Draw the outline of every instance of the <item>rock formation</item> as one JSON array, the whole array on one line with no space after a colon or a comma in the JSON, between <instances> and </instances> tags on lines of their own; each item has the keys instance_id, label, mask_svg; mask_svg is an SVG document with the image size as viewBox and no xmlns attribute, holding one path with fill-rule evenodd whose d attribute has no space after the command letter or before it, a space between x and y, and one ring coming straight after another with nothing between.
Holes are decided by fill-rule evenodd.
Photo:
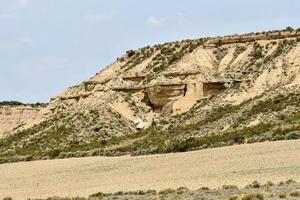
<instances>
[{"instance_id":1,"label":"rock formation","mask_svg":"<svg viewBox=\"0 0 300 200\"><path fill-rule=\"evenodd\" d=\"M37 117L37 113L44 107L42 106L21 105L16 106L12 106L6 105L8 106L0 106L0 137L6 132L13 131L11 130L19 128L27 122L31 120L33 120Z\"/></svg>"},{"instance_id":2,"label":"rock formation","mask_svg":"<svg viewBox=\"0 0 300 200\"><path fill-rule=\"evenodd\" d=\"M275 31L269 32L181 41L162 44L129 51L123 56L88 80L67 89L57 96L52 98L48 106L42 110L42 118L34 123L27 124L22 130L18 129L10 132L11 135L23 133L22 139L2 148L2 152L11 152L16 147L25 149L30 147L38 141L39 145L34 147L45 153L54 148L67 151L82 149L102 148L103 145L109 145L135 134L142 129L146 130L143 140L149 152L160 151L174 141L223 133L281 120L282 115L288 116L299 111L300 107L298 102L300 81L300 31ZM151 134L161 133L164 139L156 141L158 137L150 139L151 135L147 130L157 130ZM256 111L259 105L264 112ZM134 151L140 146L137 142ZM234 142L240 141L235 138ZM87 148L87 144L92 145Z\"/></svg>"}]
</instances>

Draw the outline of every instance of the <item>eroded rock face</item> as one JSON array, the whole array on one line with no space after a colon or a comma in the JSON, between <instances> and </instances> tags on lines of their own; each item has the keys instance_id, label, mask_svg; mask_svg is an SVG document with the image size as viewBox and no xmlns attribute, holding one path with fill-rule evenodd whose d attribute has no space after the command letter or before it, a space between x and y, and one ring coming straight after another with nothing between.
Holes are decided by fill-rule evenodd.
<instances>
[{"instance_id":1,"label":"eroded rock face","mask_svg":"<svg viewBox=\"0 0 300 200\"><path fill-rule=\"evenodd\" d=\"M159 85L147 88L146 91L147 94L150 101L154 108L161 108L165 106L166 104L170 102L170 99L174 97L185 96L186 90L186 84L176 84L172 85Z\"/></svg>"},{"instance_id":2,"label":"eroded rock face","mask_svg":"<svg viewBox=\"0 0 300 200\"><path fill-rule=\"evenodd\" d=\"M203 95L206 96L211 95L218 94L222 92L226 89L225 83L219 82L213 82L209 83L203 83Z\"/></svg>"},{"instance_id":3,"label":"eroded rock face","mask_svg":"<svg viewBox=\"0 0 300 200\"><path fill-rule=\"evenodd\" d=\"M108 138L115 136L124 136L144 127L143 123L147 121L145 128L159 117L171 118L174 116L186 113L188 117L184 118L182 125L202 119L206 114L225 105L238 105L245 101L267 93L272 89L278 89L285 91L289 88L299 87L300 79L300 32L291 32L284 31L280 32L267 33L188 40L168 43L143 48L135 51L129 55L125 55L86 81L67 89L51 100L50 105L43 111L47 114L44 120L48 120L47 127L41 127L39 133L32 136L38 138L39 134L48 134L45 130L58 127L67 128L68 136L64 143L53 140L53 146L60 144L64 147L71 139L81 143ZM202 133L225 130L233 120L229 119L209 127L203 125ZM140 126L133 121L137 118L143 119ZM30 135L27 140L32 140Z\"/></svg>"},{"instance_id":4,"label":"eroded rock face","mask_svg":"<svg viewBox=\"0 0 300 200\"><path fill-rule=\"evenodd\" d=\"M21 105L23 106L0 106L0 137L6 132L10 131L17 127L21 125L25 122L29 120L34 118L41 109L41 107L36 107Z\"/></svg>"}]
</instances>

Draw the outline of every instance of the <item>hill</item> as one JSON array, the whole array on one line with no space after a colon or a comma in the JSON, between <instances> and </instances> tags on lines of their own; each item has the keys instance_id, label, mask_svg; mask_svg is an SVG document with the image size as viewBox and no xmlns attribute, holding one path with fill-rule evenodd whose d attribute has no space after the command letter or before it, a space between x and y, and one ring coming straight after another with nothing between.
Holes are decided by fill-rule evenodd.
<instances>
[{"instance_id":1,"label":"hill","mask_svg":"<svg viewBox=\"0 0 300 200\"><path fill-rule=\"evenodd\" d=\"M125 55L88 80L67 89L57 96L52 98L48 106L41 110L41 119L29 121L0 140L0 162L12 162L20 160L75 157L102 155L114 156L127 154L136 155L187 151L236 144L299 138L300 101L300 30L289 30L276 31L180 41L156 45L128 51Z\"/></svg>"}]
</instances>

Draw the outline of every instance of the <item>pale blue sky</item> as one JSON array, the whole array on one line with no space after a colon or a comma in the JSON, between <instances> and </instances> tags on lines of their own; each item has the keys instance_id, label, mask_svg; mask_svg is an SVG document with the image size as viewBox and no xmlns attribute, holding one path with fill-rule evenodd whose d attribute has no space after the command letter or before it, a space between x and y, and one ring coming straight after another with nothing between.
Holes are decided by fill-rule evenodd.
<instances>
[{"instance_id":1,"label":"pale blue sky","mask_svg":"<svg viewBox=\"0 0 300 200\"><path fill-rule=\"evenodd\" d=\"M16 100L26 102L47 102L52 97L67 87L84 81L123 54L127 50L163 42L214 35L220 35L278 29L290 26L296 28L300 27L300 0L294 0L194 0L69 0L0 0L0 101L7 100Z\"/></svg>"}]
</instances>

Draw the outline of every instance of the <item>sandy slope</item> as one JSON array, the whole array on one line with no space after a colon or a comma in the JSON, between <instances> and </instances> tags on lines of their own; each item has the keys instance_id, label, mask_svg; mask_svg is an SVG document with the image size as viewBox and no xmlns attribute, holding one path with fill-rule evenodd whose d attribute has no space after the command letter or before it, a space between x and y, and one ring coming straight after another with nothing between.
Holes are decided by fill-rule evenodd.
<instances>
[{"instance_id":1,"label":"sandy slope","mask_svg":"<svg viewBox=\"0 0 300 200\"><path fill-rule=\"evenodd\" d=\"M99 157L43 161L8 164L0 165L0 197L7 196L17 197L19 199L30 197L45 197L57 195L62 196L85 196L99 191L108 192L144 189L155 189L176 188L180 186L186 186L191 189L195 189L203 186L218 187L224 184L234 184L243 186L255 180L262 182L270 180L274 182L290 179L300 180L300 140L293 141L284 141L242 145L183 153L134 157L121 157L113 158Z\"/></svg>"}]
</instances>

